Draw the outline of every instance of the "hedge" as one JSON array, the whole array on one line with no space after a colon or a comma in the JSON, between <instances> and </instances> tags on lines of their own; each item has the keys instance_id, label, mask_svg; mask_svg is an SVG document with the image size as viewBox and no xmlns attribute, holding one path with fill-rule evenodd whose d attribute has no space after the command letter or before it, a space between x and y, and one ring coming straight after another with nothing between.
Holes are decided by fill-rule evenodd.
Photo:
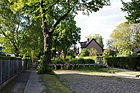
<instances>
[{"instance_id":1,"label":"hedge","mask_svg":"<svg viewBox=\"0 0 140 93\"><path fill-rule=\"evenodd\" d=\"M111 67L121 68L125 69L136 70L140 70L140 57L106 57L105 59L104 57L104 61L106 65L106 66Z\"/></svg>"},{"instance_id":2,"label":"hedge","mask_svg":"<svg viewBox=\"0 0 140 93\"><path fill-rule=\"evenodd\" d=\"M94 64L96 62L92 59L85 59L81 58L77 59L79 58L67 59L62 59L58 58L54 60L52 60L52 64Z\"/></svg>"},{"instance_id":3,"label":"hedge","mask_svg":"<svg viewBox=\"0 0 140 93\"><path fill-rule=\"evenodd\" d=\"M0 56L0 59L3 60L11 60L20 59L22 58L16 57L4 56Z\"/></svg>"}]
</instances>

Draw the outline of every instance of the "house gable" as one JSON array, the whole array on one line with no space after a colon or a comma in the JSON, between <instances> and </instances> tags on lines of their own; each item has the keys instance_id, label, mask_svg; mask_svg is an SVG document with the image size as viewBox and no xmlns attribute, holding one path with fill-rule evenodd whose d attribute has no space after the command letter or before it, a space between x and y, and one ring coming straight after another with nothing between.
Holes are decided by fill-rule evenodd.
<instances>
[{"instance_id":1,"label":"house gable","mask_svg":"<svg viewBox=\"0 0 140 93\"><path fill-rule=\"evenodd\" d=\"M100 56L103 52L103 48L97 43L95 39L93 39L88 43L89 44L85 47L90 50L91 49L93 48L97 50L97 54L100 54Z\"/></svg>"},{"instance_id":2,"label":"house gable","mask_svg":"<svg viewBox=\"0 0 140 93\"><path fill-rule=\"evenodd\" d=\"M80 42L81 48L81 49L85 48L89 49L89 50L93 48L97 50L97 54L102 55L103 51L103 49L98 43L95 39L92 39L84 42Z\"/></svg>"}]
</instances>

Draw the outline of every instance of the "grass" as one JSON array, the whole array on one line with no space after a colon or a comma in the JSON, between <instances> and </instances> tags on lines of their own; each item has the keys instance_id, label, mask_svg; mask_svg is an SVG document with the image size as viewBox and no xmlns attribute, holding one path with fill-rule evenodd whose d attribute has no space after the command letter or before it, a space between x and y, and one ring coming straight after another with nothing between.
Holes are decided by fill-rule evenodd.
<instances>
[{"instance_id":1,"label":"grass","mask_svg":"<svg viewBox=\"0 0 140 93\"><path fill-rule=\"evenodd\" d=\"M84 71L88 71L101 72L114 73L123 72L119 70L110 69L112 68L107 68L103 66L96 66L92 67L88 68L90 67L82 67L75 70Z\"/></svg>"},{"instance_id":2,"label":"grass","mask_svg":"<svg viewBox=\"0 0 140 93\"><path fill-rule=\"evenodd\" d=\"M80 57L86 59L91 59L96 60L96 56L87 56L85 57Z\"/></svg>"},{"instance_id":3,"label":"grass","mask_svg":"<svg viewBox=\"0 0 140 93\"><path fill-rule=\"evenodd\" d=\"M73 93L69 88L65 86L60 82L56 76L57 75L44 74L42 75L40 75L42 81L45 85L46 87L44 91L47 93Z\"/></svg>"},{"instance_id":4,"label":"grass","mask_svg":"<svg viewBox=\"0 0 140 93\"><path fill-rule=\"evenodd\" d=\"M140 74L136 73L128 72L120 72L122 73L132 75L137 75L135 76L139 75L140 77Z\"/></svg>"}]
</instances>

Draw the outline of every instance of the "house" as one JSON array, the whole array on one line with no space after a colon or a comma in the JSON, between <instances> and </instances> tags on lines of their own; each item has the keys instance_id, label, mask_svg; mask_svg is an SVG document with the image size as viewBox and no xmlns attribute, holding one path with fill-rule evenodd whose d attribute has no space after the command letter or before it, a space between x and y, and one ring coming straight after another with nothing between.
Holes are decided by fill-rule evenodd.
<instances>
[{"instance_id":1,"label":"house","mask_svg":"<svg viewBox=\"0 0 140 93\"><path fill-rule=\"evenodd\" d=\"M78 51L80 55L82 49L87 48L89 50L93 48L94 49L96 49L97 53L97 55L102 55L103 53L103 49L98 43L96 40L97 39L90 39L92 40L88 39L86 40L88 41L82 42L81 41L79 46L78 44Z\"/></svg>"}]
</instances>

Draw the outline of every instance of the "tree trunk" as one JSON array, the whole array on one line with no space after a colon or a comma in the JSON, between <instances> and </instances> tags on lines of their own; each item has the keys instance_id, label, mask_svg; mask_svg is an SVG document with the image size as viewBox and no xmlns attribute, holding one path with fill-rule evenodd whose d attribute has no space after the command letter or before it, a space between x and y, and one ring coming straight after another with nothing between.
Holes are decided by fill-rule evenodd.
<instances>
[{"instance_id":1,"label":"tree trunk","mask_svg":"<svg viewBox=\"0 0 140 93\"><path fill-rule=\"evenodd\" d=\"M51 44L52 34L48 32L50 31L46 28L48 27L46 21L44 20L46 20L44 7L43 6L43 0L42 0L40 6L42 18L42 30L44 38L44 59L43 66L47 66L50 62L51 64Z\"/></svg>"},{"instance_id":2,"label":"tree trunk","mask_svg":"<svg viewBox=\"0 0 140 93\"><path fill-rule=\"evenodd\" d=\"M17 49L15 46L15 56L18 57L19 55L18 47Z\"/></svg>"},{"instance_id":3,"label":"tree trunk","mask_svg":"<svg viewBox=\"0 0 140 93\"><path fill-rule=\"evenodd\" d=\"M51 43L52 35L51 34L47 34L46 38L44 35L44 55L45 53L44 57L45 61L44 61L43 65L47 65L47 64L51 63Z\"/></svg>"}]
</instances>

